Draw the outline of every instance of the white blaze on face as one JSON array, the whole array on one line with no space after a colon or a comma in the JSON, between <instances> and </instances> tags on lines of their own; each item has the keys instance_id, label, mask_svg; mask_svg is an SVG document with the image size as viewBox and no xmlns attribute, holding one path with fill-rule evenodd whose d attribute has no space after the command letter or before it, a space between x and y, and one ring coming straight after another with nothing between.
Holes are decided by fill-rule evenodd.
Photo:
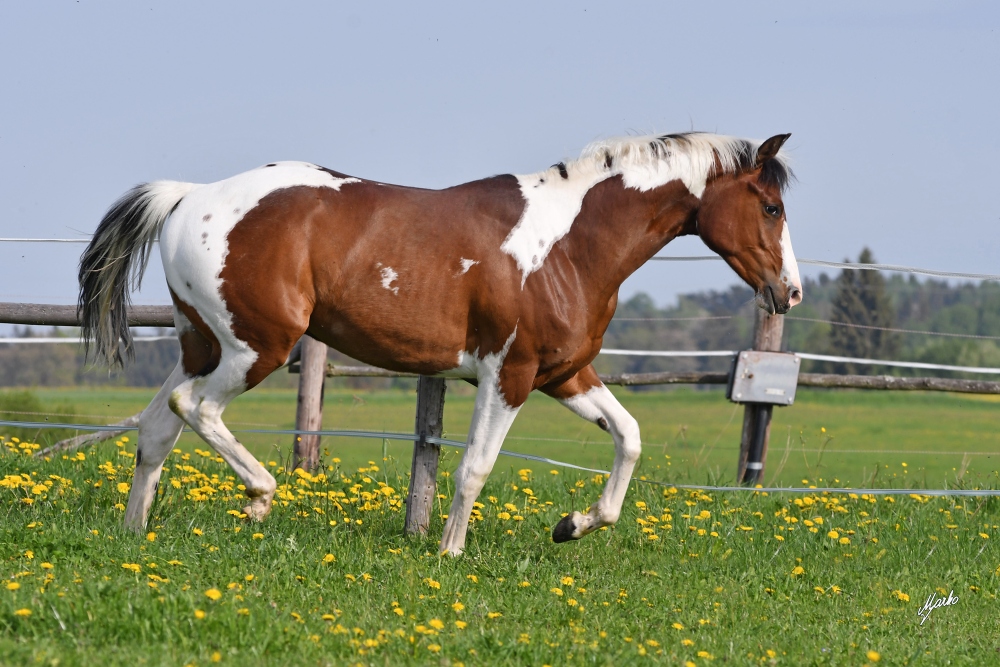
<instances>
[{"instance_id":1,"label":"white blaze on face","mask_svg":"<svg viewBox=\"0 0 1000 667\"><path fill-rule=\"evenodd\" d=\"M783 260L780 278L781 282L787 286L792 292L790 295L790 307L796 305L801 302L803 295L801 281L797 264L791 243L787 220L784 222L781 240L782 260Z\"/></svg>"}]
</instances>

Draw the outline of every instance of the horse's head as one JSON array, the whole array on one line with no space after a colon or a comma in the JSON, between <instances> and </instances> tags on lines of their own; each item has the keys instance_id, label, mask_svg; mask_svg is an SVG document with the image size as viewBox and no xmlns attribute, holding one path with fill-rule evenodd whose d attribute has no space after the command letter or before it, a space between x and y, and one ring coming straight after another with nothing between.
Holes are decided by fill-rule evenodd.
<instances>
[{"instance_id":1,"label":"horse's head","mask_svg":"<svg viewBox=\"0 0 1000 667\"><path fill-rule=\"evenodd\" d=\"M728 174L716 169L717 176L709 180L703 193L697 219L698 233L707 246L719 254L756 293L758 305L770 313L784 313L802 300L802 286L790 238L781 193L790 176L787 168L777 157L778 151L790 135L775 135L761 144L751 168Z\"/></svg>"}]
</instances>

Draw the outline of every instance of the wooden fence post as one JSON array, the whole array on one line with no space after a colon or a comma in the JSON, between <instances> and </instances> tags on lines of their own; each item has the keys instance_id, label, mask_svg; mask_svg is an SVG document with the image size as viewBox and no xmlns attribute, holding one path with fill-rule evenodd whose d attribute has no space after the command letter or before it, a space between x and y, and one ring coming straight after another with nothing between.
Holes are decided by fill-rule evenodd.
<instances>
[{"instance_id":1,"label":"wooden fence post","mask_svg":"<svg viewBox=\"0 0 1000 667\"><path fill-rule=\"evenodd\" d=\"M426 437L441 437L443 430L443 418L445 395L445 379L421 376L418 380L415 432L419 439L414 442L414 447L404 529L405 534L426 534L428 529L436 492L436 479L440 449L440 445L426 442Z\"/></svg>"},{"instance_id":2,"label":"wooden fence post","mask_svg":"<svg viewBox=\"0 0 1000 667\"><path fill-rule=\"evenodd\" d=\"M296 430L320 430L322 426L322 412L327 352L327 345L308 336L303 336L301 340L300 376L296 416ZM296 435L294 439L293 468L302 468L308 471L314 471L319 463L319 455L320 435Z\"/></svg>"},{"instance_id":3,"label":"wooden fence post","mask_svg":"<svg viewBox=\"0 0 1000 667\"><path fill-rule=\"evenodd\" d=\"M768 404L746 403L738 464L738 479L745 484L757 484L763 477L763 472L770 432L770 428L773 406ZM783 328L783 315L770 315L761 309L757 309L753 349L761 351L780 351L782 342Z\"/></svg>"}]
</instances>

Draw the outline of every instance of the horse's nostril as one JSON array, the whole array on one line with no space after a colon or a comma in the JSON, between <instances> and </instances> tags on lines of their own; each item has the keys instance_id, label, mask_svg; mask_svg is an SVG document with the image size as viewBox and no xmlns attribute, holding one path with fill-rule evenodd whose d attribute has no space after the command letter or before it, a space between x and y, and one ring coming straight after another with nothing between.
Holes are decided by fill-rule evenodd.
<instances>
[{"instance_id":1,"label":"horse's nostril","mask_svg":"<svg viewBox=\"0 0 1000 667\"><path fill-rule=\"evenodd\" d=\"M791 288L789 295L789 299L790 305L795 305L802 301L802 293L800 289L796 288Z\"/></svg>"}]
</instances>

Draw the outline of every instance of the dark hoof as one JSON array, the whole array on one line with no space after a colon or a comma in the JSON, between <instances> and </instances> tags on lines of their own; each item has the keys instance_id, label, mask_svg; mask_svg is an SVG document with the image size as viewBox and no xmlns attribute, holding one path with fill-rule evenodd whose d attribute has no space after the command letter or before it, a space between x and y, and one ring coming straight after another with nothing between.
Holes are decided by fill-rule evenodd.
<instances>
[{"instance_id":1,"label":"dark hoof","mask_svg":"<svg viewBox=\"0 0 1000 667\"><path fill-rule=\"evenodd\" d=\"M573 535L575 527L571 513L561 519L552 532L552 539L554 543L561 543L577 539Z\"/></svg>"}]
</instances>

